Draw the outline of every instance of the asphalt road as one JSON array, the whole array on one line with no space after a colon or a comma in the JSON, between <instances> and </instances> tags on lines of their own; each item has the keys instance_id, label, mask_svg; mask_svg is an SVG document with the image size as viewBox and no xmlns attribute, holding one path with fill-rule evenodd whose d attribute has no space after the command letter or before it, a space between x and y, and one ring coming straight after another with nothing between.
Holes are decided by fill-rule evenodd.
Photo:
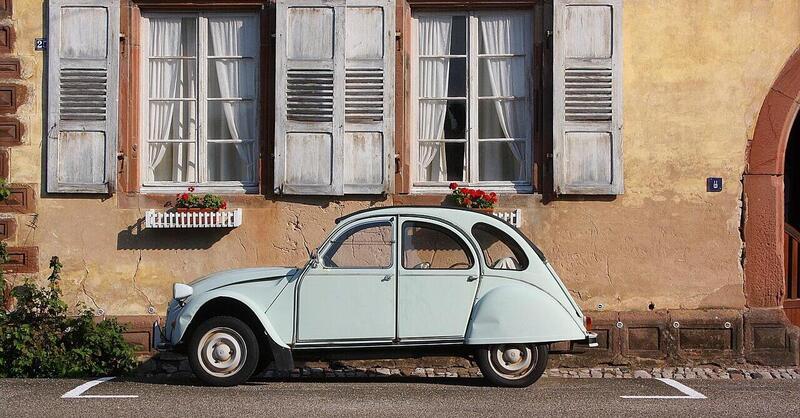
<instances>
[{"instance_id":1,"label":"asphalt road","mask_svg":"<svg viewBox=\"0 0 800 418\"><path fill-rule=\"evenodd\" d=\"M534 386L524 389L504 389L484 386L483 379L429 378L393 378L302 380L263 380L232 388L214 388L198 386L198 382L189 378L117 379L101 383L81 395L136 395L136 398L61 398L63 394L88 381L65 379L0 379L0 416L19 417L65 416L82 417L135 416L139 417L262 416L515 416L734 416L800 416L800 381L782 380L684 380L680 382L705 395L708 399L625 399L620 396L685 396L680 391L656 379L577 379L543 378Z\"/></svg>"}]
</instances>

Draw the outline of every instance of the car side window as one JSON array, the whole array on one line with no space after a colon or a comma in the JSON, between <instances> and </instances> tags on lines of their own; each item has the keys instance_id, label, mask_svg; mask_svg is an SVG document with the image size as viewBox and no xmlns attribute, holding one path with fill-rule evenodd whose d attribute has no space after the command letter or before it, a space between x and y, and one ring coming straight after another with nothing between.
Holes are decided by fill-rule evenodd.
<instances>
[{"instance_id":1,"label":"car side window","mask_svg":"<svg viewBox=\"0 0 800 418\"><path fill-rule=\"evenodd\" d=\"M429 223L412 221L403 222L402 237L402 260L403 268L408 270L421 269L469 269L475 264L470 251L464 241L451 231L443 227Z\"/></svg>"},{"instance_id":2,"label":"car side window","mask_svg":"<svg viewBox=\"0 0 800 418\"><path fill-rule=\"evenodd\" d=\"M472 234L477 241L484 256L488 268L502 270L514 270L518 271L525 270L528 266L528 259L523 250L515 240L507 234L496 227L483 223L476 223L472 229Z\"/></svg>"},{"instance_id":3,"label":"car side window","mask_svg":"<svg viewBox=\"0 0 800 418\"><path fill-rule=\"evenodd\" d=\"M392 266L393 230L391 222L378 222L359 225L352 228L332 241L332 245L323 257L323 263L326 267L337 268L387 268Z\"/></svg>"}]
</instances>

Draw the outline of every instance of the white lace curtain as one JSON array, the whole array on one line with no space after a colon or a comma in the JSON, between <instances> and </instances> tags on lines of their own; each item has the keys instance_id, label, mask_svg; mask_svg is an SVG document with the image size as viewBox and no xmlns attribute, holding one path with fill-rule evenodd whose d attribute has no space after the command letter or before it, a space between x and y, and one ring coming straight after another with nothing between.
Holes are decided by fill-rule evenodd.
<instances>
[{"instance_id":1,"label":"white lace curtain","mask_svg":"<svg viewBox=\"0 0 800 418\"><path fill-rule=\"evenodd\" d=\"M196 155L193 144L187 145L175 143L176 147L166 141L158 143L150 143L148 147L148 175L151 180L167 178L176 181L186 181L194 177ZM181 82L186 83L182 59L156 58L149 61L149 98L157 99L176 98L181 97L180 92ZM149 141L176 139L181 129L185 131L187 127L180 124L186 120L192 118L192 115L182 115L184 108L179 106L179 102L157 100L149 102ZM159 18L150 20L150 55L154 57L176 57L182 54L183 25L180 18ZM171 165L163 166L162 162L169 152L173 161ZM155 170L159 170L158 177Z\"/></svg>"},{"instance_id":2,"label":"white lace curtain","mask_svg":"<svg viewBox=\"0 0 800 418\"><path fill-rule=\"evenodd\" d=\"M519 15L487 15L480 18L480 34L483 45L483 54L509 54L520 51L526 51L528 47L528 17ZM481 60L485 70L479 83L490 85L491 96L527 96L527 88L524 57L503 57L501 58L485 58ZM520 100L494 100L494 107L504 138L528 138L531 113L527 112L527 98ZM524 179L526 174L526 150L527 142L506 142L519 167L516 179ZM492 161L500 172L508 172L503 167L507 162L500 155L494 156L482 155L482 159ZM481 152L490 152L499 148L487 148Z\"/></svg>"},{"instance_id":3,"label":"white lace curtain","mask_svg":"<svg viewBox=\"0 0 800 418\"><path fill-rule=\"evenodd\" d=\"M419 30L419 55L444 55L449 54L452 22L452 16L427 16L418 20ZM420 58L420 69L418 78L420 85L420 97L446 97L449 77L449 58ZM419 134L421 139L442 139L447 106L447 100L420 100L419 117ZM445 181L447 169L444 149L446 144L429 142L419 144L419 159L421 178L433 181ZM429 179L427 173L430 166L431 174Z\"/></svg>"},{"instance_id":4,"label":"white lace curtain","mask_svg":"<svg viewBox=\"0 0 800 418\"><path fill-rule=\"evenodd\" d=\"M220 146L217 154L213 156L209 153L209 171L218 172L222 178L233 179L239 178L244 182L252 182L254 177L255 155L252 141L254 137L254 123L253 116L247 112L248 106L254 106L253 101L236 100L220 102L231 139L248 141L234 144L236 156L230 155L231 149L225 145ZM231 57L247 55L247 51L253 51L258 41L255 36L250 36L247 17L225 17L209 19L209 31L214 55ZM252 68L246 60L241 58L213 59L221 98L242 98L256 94L253 83L254 75L250 73Z\"/></svg>"}]
</instances>

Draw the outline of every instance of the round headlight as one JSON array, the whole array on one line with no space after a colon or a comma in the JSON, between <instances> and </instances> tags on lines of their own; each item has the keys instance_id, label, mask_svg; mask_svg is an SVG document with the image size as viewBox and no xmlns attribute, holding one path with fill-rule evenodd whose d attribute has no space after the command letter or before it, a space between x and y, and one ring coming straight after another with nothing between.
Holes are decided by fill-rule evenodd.
<instances>
[{"instance_id":1,"label":"round headlight","mask_svg":"<svg viewBox=\"0 0 800 418\"><path fill-rule=\"evenodd\" d=\"M181 283L175 283L173 286L173 298L177 300L182 300L187 298L192 295L193 291L192 287L188 285Z\"/></svg>"}]
</instances>

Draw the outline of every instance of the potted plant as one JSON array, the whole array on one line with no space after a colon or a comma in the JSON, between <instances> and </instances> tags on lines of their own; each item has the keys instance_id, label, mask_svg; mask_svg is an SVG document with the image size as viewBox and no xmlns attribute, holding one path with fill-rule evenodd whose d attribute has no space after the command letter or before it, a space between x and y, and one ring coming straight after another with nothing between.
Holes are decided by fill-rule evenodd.
<instances>
[{"instance_id":1,"label":"potted plant","mask_svg":"<svg viewBox=\"0 0 800 418\"><path fill-rule=\"evenodd\" d=\"M221 210L227 209L227 202L219 196L212 194L206 194L202 196L191 193L194 192L194 187L189 187L187 192L176 194L175 207L178 212L215 212Z\"/></svg>"},{"instance_id":2,"label":"potted plant","mask_svg":"<svg viewBox=\"0 0 800 418\"><path fill-rule=\"evenodd\" d=\"M452 191L452 197L456 204L461 207L476 209L483 212L491 213L500 199L495 192L488 193L482 190L459 187L457 183L453 182L448 186Z\"/></svg>"},{"instance_id":3,"label":"potted plant","mask_svg":"<svg viewBox=\"0 0 800 418\"><path fill-rule=\"evenodd\" d=\"M9 198L11 194L11 190L10 189L6 179L4 178L0 178L0 201L4 201Z\"/></svg>"}]
</instances>

